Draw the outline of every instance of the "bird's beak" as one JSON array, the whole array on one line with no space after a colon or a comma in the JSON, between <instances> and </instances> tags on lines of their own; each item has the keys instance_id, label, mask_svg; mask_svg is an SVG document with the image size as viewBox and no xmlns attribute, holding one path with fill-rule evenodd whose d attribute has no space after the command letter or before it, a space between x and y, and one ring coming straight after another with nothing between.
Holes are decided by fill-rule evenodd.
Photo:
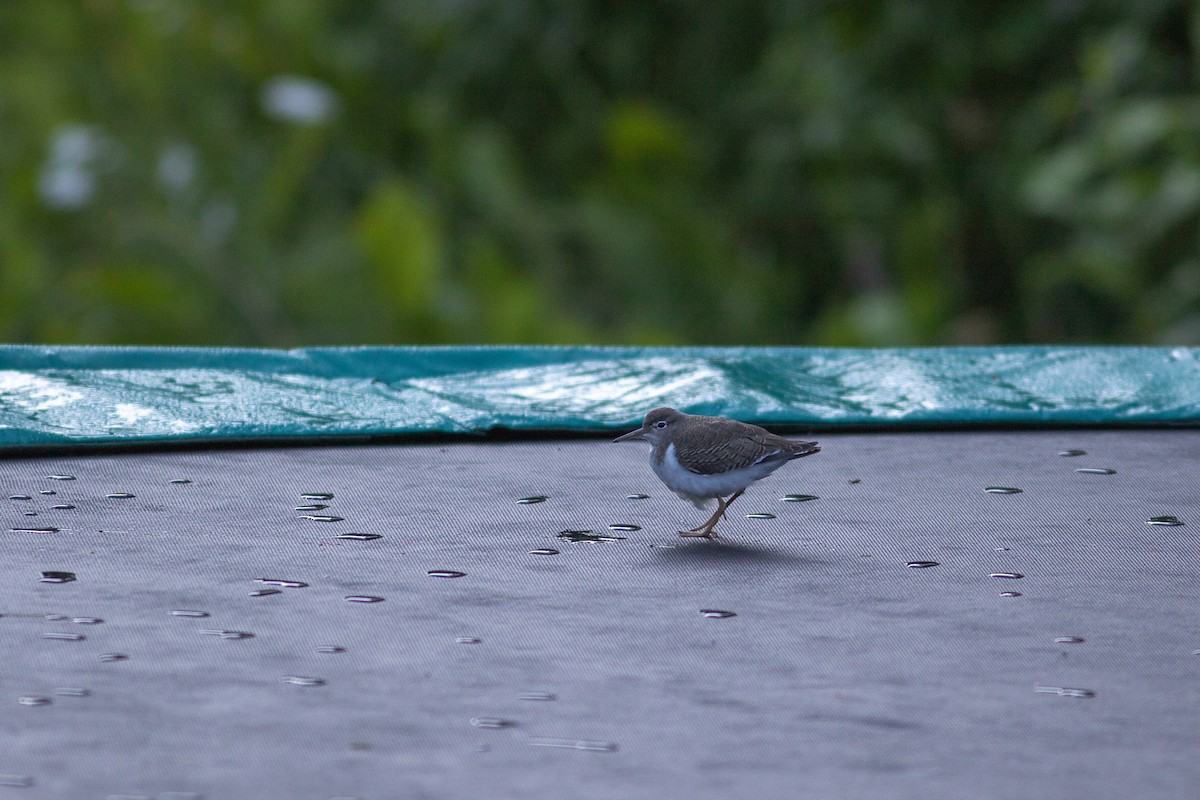
<instances>
[{"instance_id":1,"label":"bird's beak","mask_svg":"<svg viewBox=\"0 0 1200 800\"><path fill-rule=\"evenodd\" d=\"M612 440L614 443L635 440L644 438L644 429L639 428L620 436Z\"/></svg>"}]
</instances>

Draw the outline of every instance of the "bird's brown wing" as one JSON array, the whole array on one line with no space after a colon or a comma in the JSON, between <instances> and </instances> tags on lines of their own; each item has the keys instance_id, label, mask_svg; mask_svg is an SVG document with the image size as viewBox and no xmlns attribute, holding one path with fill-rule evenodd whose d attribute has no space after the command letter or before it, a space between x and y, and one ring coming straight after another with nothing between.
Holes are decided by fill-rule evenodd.
<instances>
[{"instance_id":1,"label":"bird's brown wing","mask_svg":"<svg viewBox=\"0 0 1200 800\"><path fill-rule=\"evenodd\" d=\"M703 475L718 474L768 461L785 461L815 452L818 448L814 442L796 442L771 433L760 427L722 418L710 418L714 423L680 437L675 444L676 457L685 469Z\"/></svg>"}]
</instances>

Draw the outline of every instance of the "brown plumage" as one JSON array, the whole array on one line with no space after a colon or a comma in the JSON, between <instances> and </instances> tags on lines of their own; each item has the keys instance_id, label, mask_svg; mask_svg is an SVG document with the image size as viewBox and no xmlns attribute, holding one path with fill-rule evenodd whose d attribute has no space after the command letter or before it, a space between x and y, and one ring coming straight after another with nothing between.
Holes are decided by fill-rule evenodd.
<instances>
[{"instance_id":1,"label":"brown plumage","mask_svg":"<svg viewBox=\"0 0 1200 800\"><path fill-rule=\"evenodd\" d=\"M702 508L710 499L717 499L718 509L704 524L679 533L684 536L716 538L715 526L730 505L748 486L770 474L788 461L818 452L820 448L817 443L790 440L753 425L725 418L691 415L666 407L653 410L646 416L641 427L614 440L646 439L652 444L650 464L655 473L672 491Z\"/></svg>"}]
</instances>

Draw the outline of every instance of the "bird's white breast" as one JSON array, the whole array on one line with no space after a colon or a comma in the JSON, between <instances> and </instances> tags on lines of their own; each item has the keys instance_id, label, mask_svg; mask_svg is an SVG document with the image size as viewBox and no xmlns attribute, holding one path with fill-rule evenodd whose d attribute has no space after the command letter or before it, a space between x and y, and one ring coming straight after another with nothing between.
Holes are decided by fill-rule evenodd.
<instances>
[{"instance_id":1,"label":"bird's white breast","mask_svg":"<svg viewBox=\"0 0 1200 800\"><path fill-rule=\"evenodd\" d=\"M756 464L750 467L717 474L703 475L689 471L678 462L673 442L666 449L661 462L655 462L652 454L650 462L653 471L671 490L702 507L710 499L732 495L774 471L783 462L774 462L766 464Z\"/></svg>"}]
</instances>

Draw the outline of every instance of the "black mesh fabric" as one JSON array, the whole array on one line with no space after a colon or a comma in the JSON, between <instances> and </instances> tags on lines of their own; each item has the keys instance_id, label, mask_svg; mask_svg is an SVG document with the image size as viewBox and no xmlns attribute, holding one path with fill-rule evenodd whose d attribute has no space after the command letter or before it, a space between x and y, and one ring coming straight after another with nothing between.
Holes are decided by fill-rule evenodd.
<instances>
[{"instance_id":1,"label":"black mesh fabric","mask_svg":"<svg viewBox=\"0 0 1200 800\"><path fill-rule=\"evenodd\" d=\"M786 466L735 502L716 542L682 540L675 534L707 516L669 493L649 471L644 446L590 440L393 445L53 456L0 461L5 550L1 585L0 796L39 798L669 798L1192 797L1200 783L1200 562L1199 431L1066 431L823 435L821 453ZM818 498L783 503L787 493Z\"/></svg>"}]
</instances>

